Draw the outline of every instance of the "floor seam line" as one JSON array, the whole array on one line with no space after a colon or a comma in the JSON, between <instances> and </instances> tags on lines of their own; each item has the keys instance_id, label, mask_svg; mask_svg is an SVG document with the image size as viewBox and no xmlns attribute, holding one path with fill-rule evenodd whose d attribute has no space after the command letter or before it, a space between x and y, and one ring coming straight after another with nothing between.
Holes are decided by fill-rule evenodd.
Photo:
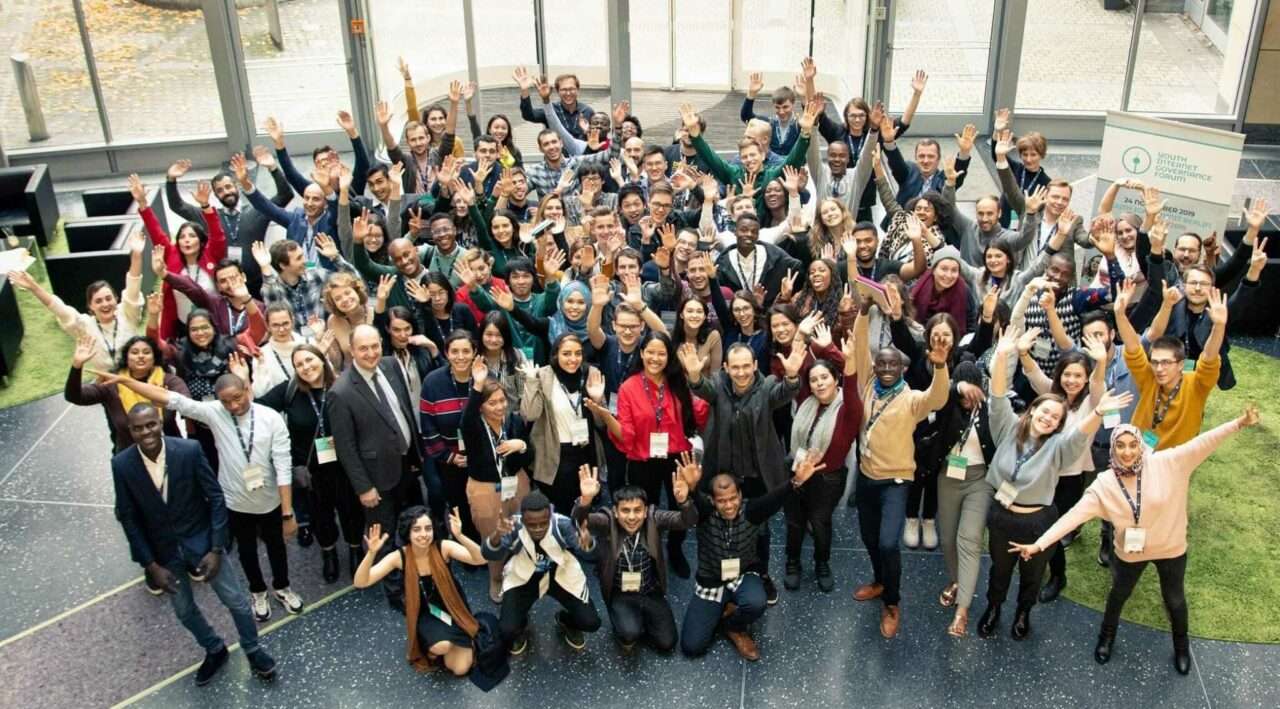
<instances>
[{"instance_id":1,"label":"floor seam line","mask_svg":"<svg viewBox=\"0 0 1280 709\"><path fill-rule=\"evenodd\" d=\"M120 592L141 582L145 577L139 576L97 596L61 612L54 616L36 624L0 641L0 648L27 637L43 629L68 618L75 614L111 597Z\"/></svg>"},{"instance_id":2,"label":"floor seam line","mask_svg":"<svg viewBox=\"0 0 1280 709\"><path fill-rule=\"evenodd\" d=\"M73 407L72 405L68 404L62 413L55 419L41 436L32 444L28 450L0 480L0 486L4 485L13 474L30 456L34 451L53 430Z\"/></svg>"},{"instance_id":3,"label":"floor seam line","mask_svg":"<svg viewBox=\"0 0 1280 709\"><path fill-rule=\"evenodd\" d=\"M1204 682L1199 666L1198 654L1191 650L1192 661L1196 671L1197 678L1201 687L1203 695L1206 701L1206 706L1210 709L1212 709L1212 702L1207 692L1207 688Z\"/></svg>"},{"instance_id":4,"label":"floor seam line","mask_svg":"<svg viewBox=\"0 0 1280 709\"><path fill-rule=\"evenodd\" d=\"M10 497L0 497L0 502L7 502L23 504L66 506L83 507L103 509L114 509L114 505L102 503L93 503L70 501L42 500L29 499Z\"/></svg>"}]
</instances>

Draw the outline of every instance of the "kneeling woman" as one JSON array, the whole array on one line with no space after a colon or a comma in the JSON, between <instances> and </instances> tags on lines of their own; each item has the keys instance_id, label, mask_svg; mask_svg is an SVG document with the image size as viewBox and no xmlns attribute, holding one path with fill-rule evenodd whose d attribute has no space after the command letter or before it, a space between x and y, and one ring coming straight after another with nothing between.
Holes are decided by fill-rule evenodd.
<instances>
[{"instance_id":1,"label":"kneeling woman","mask_svg":"<svg viewBox=\"0 0 1280 709\"><path fill-rule=\"evenodd\" d=\"M399 518L399 537L409 541L395 553L389 553L375 564L373 560L388 538L377 523L370 526L365 539L368 550L356 571L354 583L356 588L366 588L376 583L393 571L403 571L404 605L408 637L407 659L419 673L427 671L440 661L455 675L464 677L470 670L474 662L473 641L479 627L449 566L451 559L475 566L485 564L479 545L462 534L461 517L456 507L448 519L452 539L435 538L432 518L425 507L415 506L403 511Z\"/></svg>"},{"instance_id":2,"label":"kneeling woman","mask_svg":"<svg viewBox=\"0 0 1280 709\"><path fill-rule=\"evenodd\" d=\"M1258 409L1250 404L1239 417L1202 434L1184 444L1155 452L1143 441L1140 429L1128 424L1119 425L1111 434L1111 468L1099 474L1078 503L1032 544L1010 544L1010 551L1026 557L1037 555L1071 531L1097 516L1115 525L1115 546L1111 570L1113 579L1094 656L1100 665L1109 661L1122 608L1149 562L1156 565L1164 603L1171 619L1175 667L1180 674L1189 674L1191 663L1188 640L1188 613L1185 596L1187 506L1190 476L1200 464L1232 434L1259 423Z\"/></svg>"},{"instance_id":3,"label":"kneeling woman","mask_svg":"<svg viewBox=\"0 0 1280 709\"><path fill-rule=\"evenodd\" d=\"M991 433L996 445L995 455L988 466L986 482L995 490L996 505L992 505L987 519L991 565L987 595L988 605L979 622L977 632L984 639L995 632L1016 564L1020 577L1017 610L1010 633L1015 640L1025 639L1031 630L1030 611L1036 603L1047 557L1044 553L1021 559L1009 549L1012 543L1029 543L1044 533L1059 518L1052 501L1059 476L1084 453L1102 421L1100 410L1120 410L1130 403L1133 394L1127 393L1117 396L1109 392L1071 430L1063 431L1067 413L1064 398L1051 392L1038 396L1020 417L1014 414L1010 399L1009 360L1016 355L1018 333L1011 327L1002 337L992 362L990 415Z\"/></svg>"}]
</instances>

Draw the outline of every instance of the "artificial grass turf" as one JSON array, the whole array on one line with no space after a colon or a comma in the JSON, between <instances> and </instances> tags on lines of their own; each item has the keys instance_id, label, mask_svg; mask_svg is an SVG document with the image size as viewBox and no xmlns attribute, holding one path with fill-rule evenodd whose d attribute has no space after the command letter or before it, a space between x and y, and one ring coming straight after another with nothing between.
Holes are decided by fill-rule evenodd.
<instances>
[{"instance_id":1,"label":"artificial grass turf","mask_svg":"<svg viewBox=\"0 0 1280 709\"><path fill-rule=\"evenodd\" d=\"M24 327L22 349L6 387L0 387L0 409L6 408L48 396L62 390L75 343L59 328L53 315L29 293L18 289L16 295ZM48 290L52 291L41 254L33 254L37 259L28 272ZM60 222L44 253L66 253L65 235Z\"/></svg>"},{"instance_id":2,"label":"artificial grass turf","mask_svg":"<svg viewBox=\"0 0 1280 709\"><path fill-rule=\"evenodd\" d=\"M1280 363L1265 354L1233 348L1230 359L1239 384L1230 391L1215 391L1209 398L1203 431L1238 416L1246 402L1257 402L1262 412L1262 424L1232 436L1193 474L1190 491L1188 531L1188 559L1185 588L1191 634L1204 638L1280 644L1280 549L1275 545L1280 536L1280 435ZM1063 595L1101 612L1111 585L1110 571L1096 564L1100 526L1096 521L1085 525L1075 543L1068 550L1068 585ZM1154 566L1149 564L1123 611L1123 619L1164 630L1169 628Z\"/></svg>"}]
</instances>

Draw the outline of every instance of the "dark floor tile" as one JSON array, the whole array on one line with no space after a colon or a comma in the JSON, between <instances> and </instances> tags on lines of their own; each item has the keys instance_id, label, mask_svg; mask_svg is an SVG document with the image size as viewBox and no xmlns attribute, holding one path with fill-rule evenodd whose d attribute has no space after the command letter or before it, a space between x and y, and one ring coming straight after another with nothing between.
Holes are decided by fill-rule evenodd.
<instances>
[{"instance_id":1,"label":"dark floor tile","mask_svg":"<svg viewBox=\"0 0 1280 709\"><path fill-rule=\"evenodd\" d=\"M108 508L9 502L0 502L0 558L3 562L5 582L0 588L0 639L7 638L139 576L138 567L130 562L126 544L112 510Z\"/></svg>"},{"instance_id":2,"label":"dark floor tile","mask_svg":"<svg viewBox=\"0 0 1280 709\"><path fill-rule=\"evenodd\" d=\"M1280 706L1280 683L1276 679L1276 668L1280 666L1280 645L1236 644L1192 639L1192 650L1202 681L1215 706L1228 706L1251 707Z\"/></svg>"},{"instance_id":3,"label":"dark floor tile","mask_svg":"<svg viewBox=\"0 0 1280 709\"><path fill-rule=\"evenodd\" d=\"M0 497L109 505L115 502L110 470L111 444L105 419L100 407L86 407L72 406L58 422L55 430L36 445L0 486Z\"/></svg>"},{"instance_id":4,"label":"dark floor tile","mask_svg":"<svg viewBox=\"0 0 1280 709\"><path fill-rule=\"evenodd\" d=\"M0 448L0 479L10 472L13 468L58 418L68 410L69 406L59 395L0 410L0 441L4 441Z\"/></svg>"}]
</instances>

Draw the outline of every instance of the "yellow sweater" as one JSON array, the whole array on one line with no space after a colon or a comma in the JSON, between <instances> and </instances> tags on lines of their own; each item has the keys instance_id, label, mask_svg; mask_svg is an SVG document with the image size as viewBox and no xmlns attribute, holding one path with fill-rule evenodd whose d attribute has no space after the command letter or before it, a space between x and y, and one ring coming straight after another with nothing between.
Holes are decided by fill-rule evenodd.
<instances>
[{"instance_id":1,"label":"yellow sweater","mask_svg":"<svg viewBox=\"0 0 1280 709\"><path fill-rule=\"evenodd\" d=\"M1155 450L1162 450L1186 443L1198 435L1201 427L1207 398L1217 384L1221 367L1221 356L1210 360L1203 357L1197 361L1195 371L1182 373L1182 383L1173 399L1161 424L1153 428L1158 440ZM1137 387L1138 399L1131 422L1144 431L1152 429L1159 387L1145 351L1130 352L1126 347L1124 353L1125 360Z\"/></svg>"}]
</instances>

